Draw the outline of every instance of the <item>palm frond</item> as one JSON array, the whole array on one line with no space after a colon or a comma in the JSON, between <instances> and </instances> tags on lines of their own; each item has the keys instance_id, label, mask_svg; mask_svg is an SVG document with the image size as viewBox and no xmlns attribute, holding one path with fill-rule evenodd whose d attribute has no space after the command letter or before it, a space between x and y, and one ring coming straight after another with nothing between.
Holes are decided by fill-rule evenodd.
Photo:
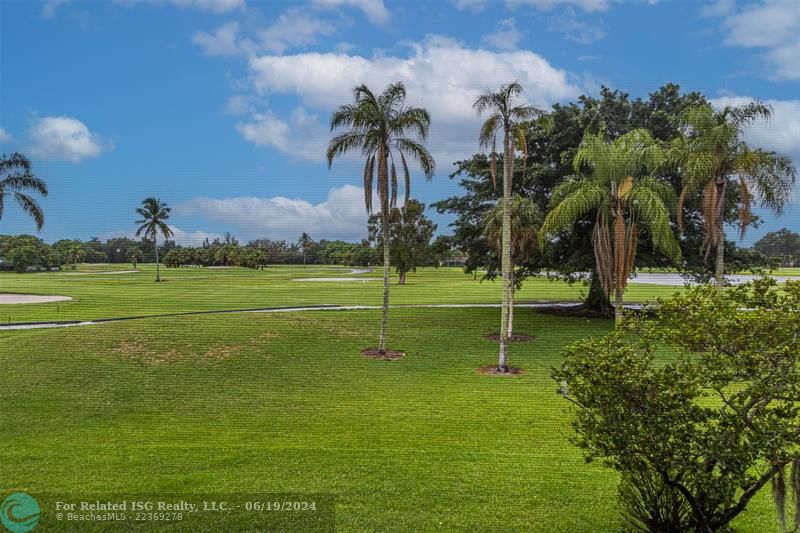
<instances>
[{"instance_id":1,"label":"palm frond","mask_svg":"<svg viewBox=\"0 0 800 533\"><path fill-rule=\"evenodd\" d=\"M18 192L14 192L14 197L16 202L24 212L34 220L37 230L41 230L44 224L44 214L38 202L28 195Z\"/></svg>"},{"instance_id":2,"label":"palm frond","mask_svg":"<svg viewBox=\"0 0 800 533\"><path fill-rule=\"evenodd\" d=\"M20 153L14 152L7 156L4 154L0 156L0 176L8 173L15 172L26 174L30 174L32 169L30 161L27 157Z\"/></svg>"},{"instance_id":3,"label":"palm frond","mask_svg":"<svg viewBox=\"0 0 800 533\"><path fill-rule=\"evenodd\" d=\"M47 196L48 192L47 186L45 182L28 171L15 171L10 173L4 178L0 179L0 191L6 192L11 191L21 191L25 190L38 193L43 196Z\"/></svg>"},{"instance_id":4,"label":"palm frond","mask_svg":"<svg viewBox=\"0 0 800 533\"><path fill-rule=\"evenodd\" d=\"M405 194L404 203L404 207L407 207L410 199L410 190L411 186L410 175L407 163L405 157L401 151L400 153L401 161L403 169L405 186L404 188Z\"/></svg>"},{"instance_id":5,"label":"palm frond","mask_svg":"<svg viewBox=\"0 0 800 533\"><path fill-rule=\"evenodd\" d=\"M372 205L374 170L375 154L368 156L364 168L364 183L363 185L365 197L365 205L368 213L372 213L373 208Z\"/></svg>"},{"instance_id":6,"label":"palm frond","mask_svg":"<svg viewBox=\"0 0 800 533\"><path fill-rule=\"evenodd\" d=\"M397 202L398 182L396 169L395 164L392 157L391 166L391 193L390 208L394 208Z\"/></svg>"},{"instance_id":7,"label":"palm frond","mask_svg":"<svg viewBox=\"0 0 800 533\"><path fill-rule=\"evenodd\" d=\"M494 113L487 118L482 125L479 135L479 143L481 147L488 148L491 144L495 142L497 133L503 125L503 116L499 113Z\"/></svg>"},{"instance_id":8,"label":"palm frond","mask_svg":"<svg viewBox=\"0 0 800 533\"><path fill-rule=\"evenodd\" d=\"M363 148L365 144L365 136L362 132L355 130L349 130L333 137L329 144L326 154L329 168L332 166L333 159L338 156L345 154L350 151Z\"/></svg>"},{"instance_id":9,"label":"palm frond","mask_svg":"<svg viewBox=\"0 0 800 533\"><path fill-rule=\"evenodd\" d=\"M428 111L423 108L412 107L402 109L392 120L389 129L398 136L405 136L409 134L416 135L419 139L423 141L427 139L431 119Z\"/></svg>"},{"instance_id":10,"label":"palm frond","mask_svg":"<svg viewBox=\"0 0 800 533\"><path fill-rule=\"evenodd\" d=\"M554 205L546 217L539 233L541 240L569 228L584 215L608 202L609 198L609 192L594 182L587 180L581 180L579 188L573 184L569 193L564 195L560 194L560 201Z\"/></svg>"},{"instance_id":11,"label":"palm frond","mask_svg":"<svg viewBox=\"0 0 800 533\"><path fill-rule=\"evenodd\" d=\"M436 166L435 162L432 156L422 144L414 140L407 138L396 138L395 144L399 151L403 153L407 156L417 161L425 176L428 180L432 179Z\"/></svg>"},{"instance_id":12,"label":"palm frond","mask_svg":"<svg viewBox=\"0 0 800 533\"><path fill-rule=\"evenodd\" d=\"M629 196L637 217L646 225L652 238L654 249L662 253L674 262L679 262L681 255L680 247L674 236L670 222L670 213L659 192L650 187L653 183L646 184L638 183L631 191Z\"/></svg>"}]
</instances>

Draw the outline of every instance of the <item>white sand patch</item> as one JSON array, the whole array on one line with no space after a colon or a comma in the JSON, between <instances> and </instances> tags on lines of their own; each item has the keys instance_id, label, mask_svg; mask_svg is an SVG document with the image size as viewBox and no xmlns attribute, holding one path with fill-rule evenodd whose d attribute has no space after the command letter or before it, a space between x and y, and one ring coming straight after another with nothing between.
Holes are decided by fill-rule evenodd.
<instances>
[{"instance_id":1,"label":"white sand patch","mask_svg":"<svg viewBox=\"0 0 800 533\"><path fill-rule=\"evenodd\" d=\"M24 294L6 294L0 293L0 305L21 304L44 303L73 300L71 297L63 296L28 295Z\"/></svg>"}]
</instances>

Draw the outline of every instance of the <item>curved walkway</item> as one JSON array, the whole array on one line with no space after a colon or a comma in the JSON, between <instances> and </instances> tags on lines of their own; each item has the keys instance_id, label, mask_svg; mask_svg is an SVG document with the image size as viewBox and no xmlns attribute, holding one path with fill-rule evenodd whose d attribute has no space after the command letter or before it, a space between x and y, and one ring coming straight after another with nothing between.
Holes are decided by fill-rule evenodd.
<instances>
[{"instance_id":1,"label":"curved walkway","mask_svg":"<svg viewBox=\"0 0 800 533\"><path fill-rule=\"evenodd\" d=\"M0 324L0 331L40 329L96 325L115 322L153 318L218 314L243 313L268 313L322 311L339 311L380 310L382 306L322 304L307 306L259 308L224 310L196 311L97 319L87 320L33 322ZM409 308L499 308L501 304L489 304L417 304L395 305L389 306L394 309ZM566 308L581 305L581 302L565 302L551 302L516 304L514 308L532 308L561 307ZM641 308L637 305L625 305L626 308Z\"/></svg>"}]
</instances>

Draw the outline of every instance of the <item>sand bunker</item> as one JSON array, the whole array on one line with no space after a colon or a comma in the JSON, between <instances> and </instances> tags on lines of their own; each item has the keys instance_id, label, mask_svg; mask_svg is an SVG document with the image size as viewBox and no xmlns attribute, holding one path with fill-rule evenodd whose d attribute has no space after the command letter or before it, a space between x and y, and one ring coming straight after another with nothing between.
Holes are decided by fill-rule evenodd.
<instances>
[{"instance_id":1,"label":"sand bunker","mask_svg":"<svg viewBox=\"0 0 800 533\"><path fill-rule=\"evenodd\" d=\"M0 293L0 305L17 304L47 303L51 302L66 301L72 300L72 298L65 296L25 295L27 294L4 294Z\"/></svg>"}]
</instances>

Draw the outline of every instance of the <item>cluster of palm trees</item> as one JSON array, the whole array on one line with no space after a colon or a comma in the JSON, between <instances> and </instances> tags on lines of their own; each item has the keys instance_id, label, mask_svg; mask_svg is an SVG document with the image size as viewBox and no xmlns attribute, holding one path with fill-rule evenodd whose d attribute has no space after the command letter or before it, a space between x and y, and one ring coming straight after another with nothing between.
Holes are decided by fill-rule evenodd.
<instances>
[{"instance_id":1,"label":"cluster of palm trees","mask_svg":"<svg viewBox=\"0 0 800 533\"><path fill-rule=\"evenodd\" d=\"M657 142L647 129L638 129L611 140L604 132L586 133L573 161L574 175L566 177L552 192L546 217L531 199L512 196L512 181L518 156L525 174L527 153L526 131L534 120L545 129L551 127L547 115L538 108L520 102L524 88L517 81L480 94L472 105L478 116L487 115L477 136L481 147L490 150L490 174L497 187L498 139L502 144L502 198L484 219L486 236L500 251L502 272L502 297L498 371L508 371L508 341L513 336L514 265L572 229L578 220L593 216L592 243L598 277L607 296L614 296L617 319L621 315L623 294L635 263L640 229L646 229L656 250L677 264L681 258L680 235L685 201L697 195L705 229L704 255L715 256L715 283L721 287L724 283L724 220L732 201L728 183L737 184L738 216L742 234L753 219L752 206L757 197L762 205L780 213L789 198L796 171L789 157L750 147L743 139L745 129L755 121L771 117L771 108L759 102L717 110L707 104L688 108L679 116L680 136L669 142ZM363 177L365 206L369 214L373 212L373 191L377 192L385 242L389 242L388 214L396 207L400 178L404 183L404 209L410 197L409 159L417 163L429 181L435 172L435 161L425 146L431 120L428 110L406 105L405 85L397 81L376 95L364 83L353 89L354 102L340 106L331 116L330 131L342 129L331 139L326 153L329 169L336 158L355 150L365 158ZM46 183L32 174L30 161L19 153L0 157L0 219L3 213L5 196L10 196L34 220L39 230L45 222L41 207L28 191L47 196ZM158 235L168 239L174 235L167 222L171 210L161 199L148 197L136 211L141 216L136 234L155 242L156 282L160 281ZM378 351L386 352L389 298L390 249L384 245L382 316ZM680 195L664 177L669 172L677 172L683 181ZM304 255L313 241L305 232L300 241ZM73 265L80 259L81 249L71 252Z\"/></svg>"},{"instance_id":2,"label":"cluster of palm trees","mask_svg":"<svg viewBox=\"0 0 800 533\"><path fill-rule=\"evenodd\" d=\"M681 136L668 143L656 141L647 129L638 129L611 140L604 132L586 133L573 162L574 175L563 180L552 192L546 216L542 216L533 200L511 196L516 157L521 157L523 174L526 170L527 144L524 133L534 120L545 129L551 127L545 112L520 102L524 88L516 81L479 95L472 107L479 116L487 115L478 135L481 148L490 149L490 172L495 188L497 184L498 137L503 146L502 198L484 218L486 236L500 251L502 274L502 296L498 372L508 372L508 342L513 334L514 264L572 229L576 222L588 216L593 217L592 243L598 277L606 294L614 297L617 319L621 316L623 294L635 263L640 229L647 229L655 250L677 264L681 259L680 235L684 202L691 196L700 194L700 207L706 230L704 253L716 252L716 284L724 285L724 218L728 207L726 186L733 177L738 184L738 213L742 233L751 221L753 203L757 194L763 205L779 213L788 200L796 172L790 159L775 153L752 148L743 141L744 130L756 120L771 116L771 108L759 102L717 110L705 104L686 109L680 118ZM366 210L371 213L375 174L382 218L396 205L398 185L397 158L402 166L407 204L410 188L407 156L419 163L426 178L430 179L436 166L425 145L431 118L425 109L405 106L406 91L402 83L393 83L377 96L365 84L354 88L354 103L340 106L331 117L330 129L346 128L331 139L327 152L329 168L336 157L355 150L366 158L363 174ZM383 310L378 350L384 353L387 339L389 288L389 255L386 247L384 261ZM681 175L684 184L679 195L664 177L670 171Z\"/></svg>"}]
</instances>

